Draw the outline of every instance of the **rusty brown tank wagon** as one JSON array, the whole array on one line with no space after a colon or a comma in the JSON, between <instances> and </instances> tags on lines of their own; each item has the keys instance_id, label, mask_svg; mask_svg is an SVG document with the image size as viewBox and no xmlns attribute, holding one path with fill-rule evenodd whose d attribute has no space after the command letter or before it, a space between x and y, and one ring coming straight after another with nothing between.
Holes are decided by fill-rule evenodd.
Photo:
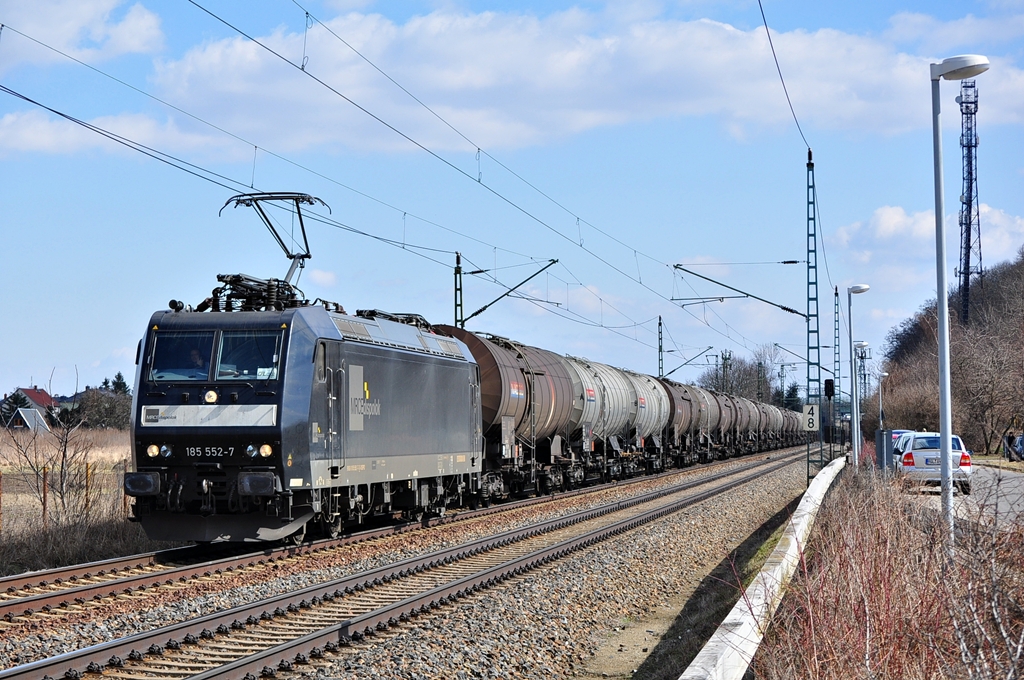
<instances>
[{"instance_id":1,"label":"rusty brown tank wagon","mask_svg":"<svg viewBox=\"0 0 1024 680\"><path fill-rule=\"evenodd\" d=\"M217 276L222 285L194 309L178 301L152 316L138 350L132 425L135 471L125 475L125 493L134 498L134 516L152 537L171 540L226 541L297 539L312 528L331 535L375 517L404 516L411 519L515 496L545 493L793 444L799 439L797 415L771 406L524 344L520 341L427 322L420 315L364 310L348 315L337 303L308 301L289 281L299 261L310 256L286 251L293 262L285 279L259 279L242 274ZM258 206L267 200L292 202L301 227L301 206L317 200L302 194L257 194L234 197L236 205Z\"/></svg>"}]
</instances>

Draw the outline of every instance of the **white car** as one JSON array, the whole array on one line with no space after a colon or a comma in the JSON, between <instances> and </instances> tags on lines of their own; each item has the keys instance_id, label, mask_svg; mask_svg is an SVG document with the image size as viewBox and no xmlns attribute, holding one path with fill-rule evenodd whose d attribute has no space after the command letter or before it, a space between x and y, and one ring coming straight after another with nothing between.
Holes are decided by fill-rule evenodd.
<instances>
[{"instance_id":1,"label":"white car","mask_svg":"<svg viewBox=\"0 0 1024 680\"><path fill-rule=\"evenodd\" d=\"M940 434L935 432L909 432L901 434L894 447L894 454L899 462L897 468L910 480L929 485L941 485ZM972 473L971 452L964 448L959 436L952 435L952 457L950 470L953 484L963 495L969 495L971 491L971 477Z\"/></svg>"}]
</instances>

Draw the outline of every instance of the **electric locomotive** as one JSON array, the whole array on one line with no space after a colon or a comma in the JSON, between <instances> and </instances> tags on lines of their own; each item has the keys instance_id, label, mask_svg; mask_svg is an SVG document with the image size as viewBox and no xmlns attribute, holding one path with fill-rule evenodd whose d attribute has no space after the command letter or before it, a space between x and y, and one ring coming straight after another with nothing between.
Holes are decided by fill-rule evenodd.
<instances>
[{"instance_id":1,"label":"electric locomotive","mask_svg":"<svg viewBox=\"0 0 1024 680\"><path fill-rule=\"evenodd\" d=\"M797 414L768 405L448 326L431 326L420 315L361 310L350 316L336 303L307 301L290 279L309 254L301 207L319 201L305 194L240 194L227 203L254 207L292 263L284 279L259 279L242 274L217 276L222 285L194 309L176 300L152 316L138 350L132 419L134 471L125 473L124 492L134 499L133 516L153 539L205 541L302 540L310 527L331 537L374 516L414 518L519 495L539 494L782 446L797 441ZM291 202L301 230L303 248L292 252L263 206Z\"/></svg>"},{"instance_id":2,"label":"electric locomotive","mask_svg":"<svg viewBox=\"0 0 1024 680\"><path fill-rule=\"evenodd\" d=\"M234 197L235 204L254 206L293 263L285 280L263 280L240 274L217 276L222 285L194 309L172 299L170 309L154 313L139 345L132 418L134 472L125 473L124 492L134 498L134 517L154 539L201 541L263 541L290 537L300 541L308 527L317 527L330 536L373 515L403 514L411 519L472 502L479 490L482 443L478 368L466 346L457 339L435 335L421 317L363 310L353 317L335 303L311 304L288 281L309 250L291 253L260 204L271 201L292 202L302 224L301 206L318 200L302 194L259 194Z\"/></svg>"},{"instance_id":3,"label":"electric locomotive","mask_svg":"<svg viewBox=\"0 0 1024 680\"><path fill-rule=\"evenodd\" d=\"M466 347L456 340L435 335L417 325L370 312L354 318L316 305L283 310L206 313L172 310L154 313L140 351L133 423L133 449L136 471L125 474L125 491L135 498L135 516L152 538L203 541L273 540L289 536L302 537L307 526L322 528L330 535L371 515L401 513L414 517L463 502L477 492L481 458L478 369Z\"/></svg>"}]
</instances>

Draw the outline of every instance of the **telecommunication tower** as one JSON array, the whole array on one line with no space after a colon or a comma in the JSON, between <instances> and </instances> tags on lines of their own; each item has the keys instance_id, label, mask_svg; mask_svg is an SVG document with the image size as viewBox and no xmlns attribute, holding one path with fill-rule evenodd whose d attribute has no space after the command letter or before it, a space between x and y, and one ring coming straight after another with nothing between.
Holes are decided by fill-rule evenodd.
<instances>
[{"instance_id":1,"label":"telecommunication tower","mask_svg":"<svg viewBox=\"0 0 1024 680\"><path fill-rule=\"evenodd\" d=\"M978 98L975 80L964 80L961 84L961 93L956 99L962 114L962 134L960 140L963 153L963 187L959 220L961 231L960 263L957 274L960 280L959 290L961 305L961 322L967 325L969 316L970 287L972 275L978 275L979 283L983 272L982 263L980 221L977 182L977 151L978 141L975 118L978 106Z\"/></svg>"}]
</instances>

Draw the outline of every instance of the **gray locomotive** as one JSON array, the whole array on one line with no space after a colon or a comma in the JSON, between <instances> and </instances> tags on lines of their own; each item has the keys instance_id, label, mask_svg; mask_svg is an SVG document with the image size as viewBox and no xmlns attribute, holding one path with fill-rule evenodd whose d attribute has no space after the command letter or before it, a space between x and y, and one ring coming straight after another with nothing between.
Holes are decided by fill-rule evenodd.
<instances>
[{"instance_id":1,"label":"gray locomotive","mask_svg":"<svg viewBox=\"0 0 1024 680\"><path fill-rule=\"evenodd\" d=\"M201 541L264 541L302 538L311 528L330 536L372 517L403 516L410 519L517 495L548 493L600 480L617 479L726 456L778 448L798 442L798 415L775 407L447 326L431 326L421 316L365 310L349 316L335 303L310 304L288 280L307 253L292 254L278 238L293 264L285 280L263 280L241 275L218 276L223 285L194 310L177 301L153 315L138 351L132 427L135 470L124 475L125 494L134 498L134 517L154 539ZM298 193L236 196L236 205L254 205L276 236L259 203L286 199L298 206L316 200Z\"/></svg>"}]
</instances>

